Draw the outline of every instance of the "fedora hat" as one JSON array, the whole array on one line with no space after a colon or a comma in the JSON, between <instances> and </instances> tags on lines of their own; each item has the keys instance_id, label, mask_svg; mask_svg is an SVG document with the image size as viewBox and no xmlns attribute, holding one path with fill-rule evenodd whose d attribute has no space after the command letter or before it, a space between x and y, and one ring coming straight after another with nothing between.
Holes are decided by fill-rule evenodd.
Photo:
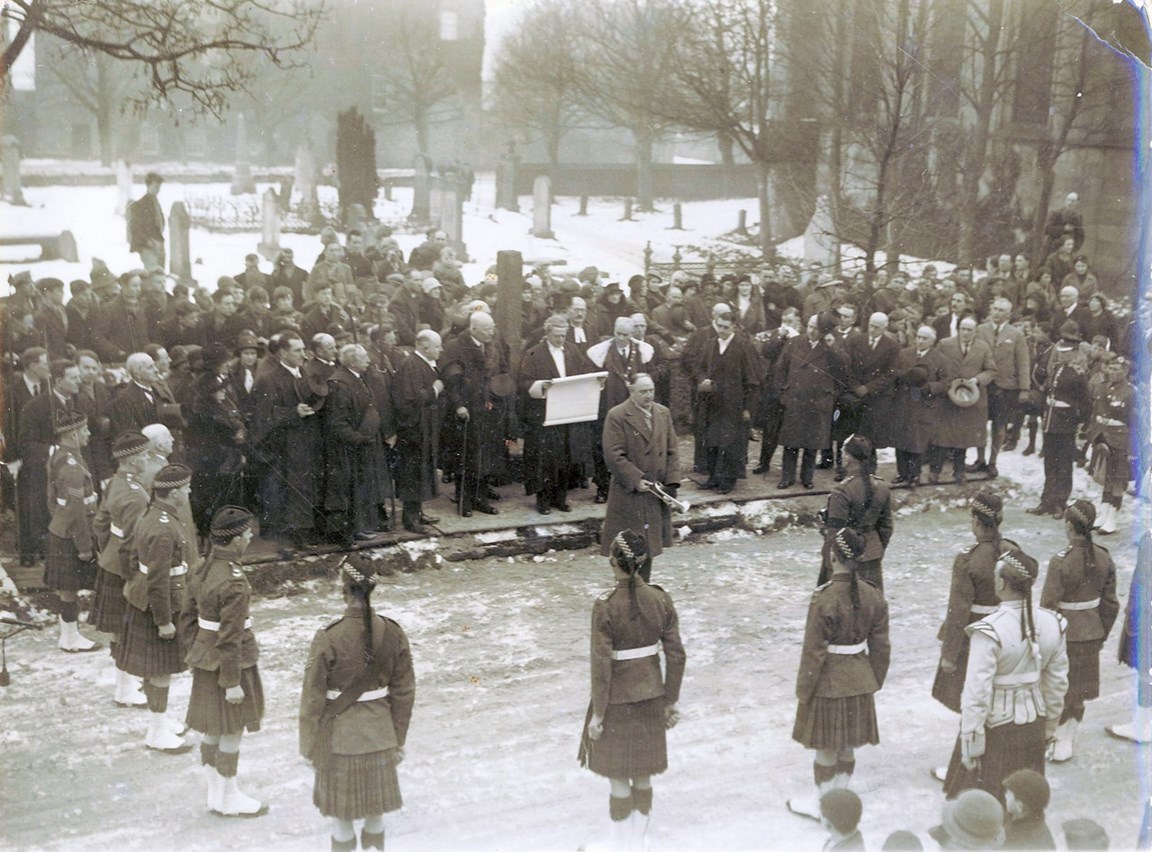
<instances>
[{"instance_id":1,"label":"fedora hat","mask_svg":"<svg viewBox=\"0 0 1152 852\"><path fill-rule=\"evenodd\" d=\"M948 390L948 397L957 407L964 408L970 407L976 404L980 397L980 390L978 384L972 379L954 379Z\"/></svg>"}]
</instances>

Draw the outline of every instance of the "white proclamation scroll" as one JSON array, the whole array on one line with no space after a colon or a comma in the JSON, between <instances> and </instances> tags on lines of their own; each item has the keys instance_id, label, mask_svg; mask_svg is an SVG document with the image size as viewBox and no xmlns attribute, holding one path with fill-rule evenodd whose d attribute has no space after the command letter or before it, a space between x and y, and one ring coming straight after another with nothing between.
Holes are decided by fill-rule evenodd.
<instances>
[{"instance_id":1,"label":"white proclamation scroll","mask_svg":"<svg viewBox=\"0 0 1152 852\"><path fill-rule=\"evenodd\" d=\"M549 380L551 384L544 390L542 382L535 382L529 391L529 395L539 398L538 394L543 395L546 400L546 414L544 426L550 426L592 421L596 420L598 413L600 396L604 380L608 377L608 372L596 372Z\"/></svg>"}]
</instances>

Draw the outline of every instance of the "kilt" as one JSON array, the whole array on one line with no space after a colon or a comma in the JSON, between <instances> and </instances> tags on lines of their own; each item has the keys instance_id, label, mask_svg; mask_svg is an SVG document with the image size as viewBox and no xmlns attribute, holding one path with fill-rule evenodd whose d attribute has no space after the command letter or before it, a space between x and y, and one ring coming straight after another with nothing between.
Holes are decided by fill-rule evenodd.
<instances>
[{"instance_id":1,"label":"kilt","mask_svg":"<svg viewBox=\"0 0 1152 852\"><path fill-rule=\"evenodd\" d=\"M225 701L225 690L218 685L218 672L192 667L192 687L185 721L189 728L210 736L230 735L258 731L264 712L264 695L258 669L255 665L241 669L240 684L244 692L244 699L238 706Z\"/></svg>"},{"instance_id":2,"label":"kilt","mask_svg":"<svg viewBox=\"0 0 1152 852\"><path fill-rule=\"evenodd\" d=\"M97 572L93 602L88 622L101 632L115 634L121 633L127 605L123 592L124 584L120 576L99 568Z\"/></svg>"},{"instance_id":3,"label":"kilt","mask_svg":"<svg viewBox=\"0 0 1152 852\"><path fill-rule=\"evenodd\" d=\"M1099 679L1100 675L1099 658L1104 640L1094 640L1081 642L1067 642L1067 652L1069 663L1068 686L1065 698L1066 705L1081 704L1086 701L1099 697Z\"/></svg>"},{"instance_id":4,"label":"kilt","mask_svg":"<svg viewBox=\"0 0 1152 852\"><path fill-rule=\"evenodd\" d=\"M969 642L965 641L957 657L955 671L951 674L946 673L938 666L932 689L932 697L947 708L957 714L961 713L961 699L966 673L969 650Z\"/></svg>"},{"instance_id":5,"label":"kilt","mask_svg":"<svg viewBox=\"0 0 1152 852\"><path fill-rule=\"evenodd\" d=\"M1018 769L1031 769L1043 775L1045 770L1046 741L1045 736L1045 719L1041 717L1035 721L1024 725L1007 724L985 729L985 752L981 759L979 771L970 771L962 765L959 737L954 747L944 784L945 798L952 799L966 789L983 789L1004 803L1003 779Z\"/></svg>"},{"instance_id":6,"label":"kilt","mask_svg":"<svg viewBox=\"0 0 1152 852\"><path fill-rule=\"evenodd\" d=\"M326 768L316 771L313 795L313 802L323 816L346 820L359 819L401 809L402 799L396 768L396 748L382 751L358 755L345 755L333 754L326 758Z\"/></svg>"},{"instance_id":7,"label":"kilt","mask_svg":"<svg viewBox=\"0 0 1152 852\"><path fill-rule=\"evenodd\" d=\"M578 759L596 774L609 778L625 779L660 774L667 769L665 698L661 696L648 700L624 704L609 704L603 722L603 732L599 740L591 740L586 733L592 713L590 705L585 722Z\"/></svg>"},{"instance_id":8,"label":"kilt","mask_svg":"<svg viewBox=\"0 0 1152 852\"><path fill-rule=\"evenodd\" d=\"M73 592L83 589L93 589L96 581L97 564L94 560L87 562L82 562L72 539L66 539L48 532L44 576L45 587L55 591Z\"/></svg>"},{"instance_id":9,"label":"kilt","mask_svg":"<svg viewBox=\"0 0 1152 852\"><path fill-rule=\"evenodd\" d=\"M799 703L792 735L793 739L808 748L818 750L832 750L879 744L879 738L873 693L838 698L814 697L811 701Z\"/></svg>"},{"instance_id":10,"label":"kilt","mask_svg":"<svg viewBox=\"0 0 1152 852\"><path fill-rule=\"evenodd\" d=\"M162 640L159 636L157 626L150 611L141 611L130 605L126 605L126 615L116 655L116 666L132 675L143 677L155 677L182 672L187 668L183 661L186 650L181 644L178 630L176 637L170 640Z\"/></svg>"}]
</instances>

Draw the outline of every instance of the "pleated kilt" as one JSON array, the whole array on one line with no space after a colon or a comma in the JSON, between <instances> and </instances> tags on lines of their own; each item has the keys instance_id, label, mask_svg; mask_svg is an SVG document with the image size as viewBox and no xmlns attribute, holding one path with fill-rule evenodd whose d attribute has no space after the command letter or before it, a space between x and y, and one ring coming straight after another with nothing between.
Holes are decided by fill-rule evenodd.
<instances>
[{"instance_id":1,"label":"pleated kilt","mask_svg":"<svg viewBox=\"0 0 1152 852\"><path fill-rule=\"evenodd\" d=\"M666 702L664 696L644 701L624 704L610 704L605 713L602 736L598 741L588 738L588 726L592 711L590 706L586 716L578 759L593 772L604 777L622 779L660 774L667 769L667 748L665 712Z\"/></svg>"},{"instance_id":2,"label":"pleated kilt","mask_svg":"<svg viewBox=\"0 0 1152 852\"><path fill-rule=\"evenodd\" d=\"M102 632L118 634L122 631L125 612L128 605L123 595L124 583L122 577L98 567L95 585L95 590L92 607L89 616L89 623Z\"/></svg>"},{"instance_id":3,"label":"pleated kilt","mask_svg":"<svg viewBox=\"0 0 1152 852\"><path fill-rule=\"evenodd\" d=\"M809 749L828 750L879 744L879 736L873 694L869 693L843 698L825 698L817 696L810 701L799 703L792 738Z\"/></svg>"},{"instance_id":4,"label":"pleated kilt","mask_svg":"<svg viewBox=\"0 0 1152 852\"><path fill-rule=\"evenodd\" d=\"M397 749L387 750L359 755L331 755L326 758L326 766L316 771L313 795L313 802L323 816L346 820L355 820L400 809L403 803L396 767Z\"/></svg>"},{"instance_id":5,"label":"pleated kilt","mask_svg":"<svg viewBox=\"0 0 1152 852\"><path fill-rule=\"evenodd\" d=\"M264 695L257 665L241 669L240 684L244 693L244 699L239 705L225 701L225 690L218 685L218 672L192 667L192 687L185 721L189 728L210 736L229 735L259 731L264 713Z\"/></svg>"},{"instance_id":6,"label":"pleated kilt","mask_svg":"<svg viewBox=\"0 0 1152 852\"><path fill-rule=\"evenodd\" d=\"M949 674L945 673L938 665L932 689L932 697L948 709L957 714L961 713L961 699L965 678L970 644L966 640L957 656L955 672Z\"/></svg>"},{"instance_id":7,"label":"pleated kilt","mask_svg":"<svg viewBox=\"0 0 1152 852\"><path fill-rule=\"evenodd\" d=\"M944 785L945 797L952 799L967 789L983 789L1004 803L1003 779L1018 769L1031 769L1043 775L1045 770L1046 741L1045 736L1046 720L1042 717L1033 722L1023 725L1007 724L985 729L985 752L981 759L978 772L969 770L962 765L960 743L957 739L949 764Z\"/></svg>"},{"instance_id":8,"label":"pleated kilt","mask_svg":"<svg viewBox=\"0 0 1152 852\"><path fill-rule=\"evenodd\" d=\"M1100 669L1099 664L1100 653L1103 646L1103 639L1083 642L1067 642L1067 653L1069 662L1068 685L1065 699L1066 703L1080 703L1097 698L1099 694Z\"/></svg>"},{"instance_id":9,"label":"pleated kilt","mask_svg":"<svg viewBox=\"0 0 1152 852\"><path fill-rule=\"evenodd\" d=\"M85 589L94 589L98 567L95 561L82 562L72 539L65 539L48 532L47 539L47 552L45 560L44 581L46 587L55 591L73 592Z\"/></svg>"},{"instance_id":10,"label":"pleated kilt","mask_svg":"<svg viewBox=\"0 0 1152 852\"><path fill-rule=\"evenodd\" d=\"M170 640L162 640L159 636L157 626L150 611L141 611L126 603L126 615L116 655L116 666L132 675L143 677L154 677L182 672L187 668L183 661L186 650L179 641L179 630L176 637ZM173 616L174 622L178 614L174 611Z\"/></svg>"}]
</instances>

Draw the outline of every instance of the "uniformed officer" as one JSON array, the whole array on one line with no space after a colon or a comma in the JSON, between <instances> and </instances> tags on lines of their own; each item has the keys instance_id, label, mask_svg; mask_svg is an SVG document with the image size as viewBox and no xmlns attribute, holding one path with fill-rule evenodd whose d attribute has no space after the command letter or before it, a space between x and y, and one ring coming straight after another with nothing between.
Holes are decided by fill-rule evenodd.
<instances>
[{"instance_id":1,"label":"uniformed officer","mask_svg":"<svg viewBox=\"0 0 1152 852\"><path fill-rule=\"evenodd\" d=\"M58 648L67 652L89 652L98 650L103 646L83 636L78 629L77 590L93 588L95 575L95 543L92 528L92 522L97 500L91 476L83 461L82 448L87 446L90 435L86 415L74 412L61 412L55 424L57 447L48 460L48 508L51 513L44 576L45 586L57 592L61 607Z\"/></svg>"},{"instance_id":2,"label":"uniformed officer","mask_svg":"<svg viewBox=\"0 0 1152 852\"><path fill-rule=\"evenodd\" d=\"M884 684L889 665L888 605L879 589L857 577L854 568L866 548L864 537L847 526L831 535L831 581L817 588L810 601L796 686L798 704L792 738L815 752L813 774L818 796L789 799L788 806L794 813L820 820L819 797L832 788L848 788L855 766L855 748L879 742L874 695Z\"/></svg>"},{"instance_id":3,"label":"uniformed officer","mask_svg":"<svg viewBox=\"0 0 1152 852\"><path fill-rule=\"evenodd\" d=\"M375 571L370 561L354 553L343 562L341 576L346 609L342 617L316 633L309 654L300 702L299 725L301 754L314 765L315 775L313 802L331 821L332 851L356 849L355 820L364 820L360 836L361 849L384 849L384 814L403 806L396 768L406 756L404 748L414 702L415 679L407 635L396 622L374 612L371 605Z\"/></svg>"},{"instance_id":4,"label":"uniformed officer","mask_svg":"<svg viewBox=\"0 0 1152 852\"><path fill-rule=\"evenodd\" d=\"M1116 593L1116 570L1108 550L1093 542L1091 534L1096 518L1095 506L1089 501L1077 500L1064 511L1065 529L1069 545L1050 560L1041 598L1041 606L1060 613L1067 621L1068 688L1056 738L1048 757L1055 762L1065 762L1073 756L1076 733L1084 714L1084 702L1099 696L1099 655L1119 612L1119 605Z\"/></svg>"},{"instance_id":5,"label":"uniformed officer","mask_svg":"<svg viewBox=\"0 0 1152 852\"><path fill-rule=\"evenodd\" d=\"M1130 424L1136 399L1135 390L1129 380L1130 362L1126 358L1116 355L1105 364L1105 380L1093 387L1093 420L1089 428L1088 442L1107 446L1107 459L1101 504L1097 516L1097 527L1102 535L1116 532L1119 512L1132 470L1129 457L1130 441Z\"/></svg>"},{"instance_id":6,"label":"uniformed officer","mask_svg":"<svg viewBox=\"0 0 1152 852\"><path fill-rule=\"evenodd\" d=\"M1018 549L1000 554L995 569L995 591L1001 603L997 611L966 627L971 643L961 706L961 725L943 788L950 799L971 788L982 789L1004 802L1003 779L1018 769L1031 769L1044 775L1046 742L1055 736L1068 683L1068 660L1064 635L1066 623L1060 615L1032 604L1032 589L1038 575L1037 561Z\"/></svg>"},{"instance_id":7,"label":"uniformed officer","mask_svg":"<svg viewBox=\"0 0 1152 852\"><path fill-rule=\"evenodd\" d=\"M170 676L186 669L176 627L188 569L186 558L189 545L177 516L177 499L187 500L191 479L191 468L171 463L158 472L153 483L153 499L149 508L138 520L135 529L136 569L126 572L124 592L128 605L116 660L119 668L145 679L143 687L151 717L144 744L149 748L170 753L182 753L191 749L166 717Z\"/></svg>"},{"instance_id":8,"label":"uniformed officer","mask_svg":"<svg viewBox=\"0 0 1152 852\"><path fill-rule=\"evenodd\" d=\"M977 541L956 556L953 565L947 612L937 637L941 644L940 659L932 690L932 697L956 714L961 713L961 696L965 679L970 642L966 630L967 626L995 612L1000 604L995 591L995 565L1000 553L1020 549L1015 542L1001 537L1000 527L1003 516L1003 500L997 495L982 489L970 501L972 533ZM942 782L948 770L945 766L936 768L933 774Z\"/></svg>"},{"instance_id":9,"label":"uniformed officer","mask_svg":"<svg viewBox=\"0 0 1152 852\"><path fill-rule=\"evenodd\" d=\"M148 493L140 481L150 441L140 432L128 432L118 437L112 446L112 455L117 464L117 471L108 483L93 525L100 550L98 575L90 620L98 629L112 635L112 654L114 662L125 613L124 577L129 570L136 570L134 542L134 528L137 520L146 511L149 501ZM147 706L147 699L140 690L141 681L117 666L114 699L118 707L143 708Z\"/></svg>"},{"instance_id":10,"label":"uniformed officer","mask_svg":"<svg viewBox=\"0 0 1152 852\"><path fill-rule=\"evenodd\" d=\"M622 531L613 539L610 560L616 581L615 588L595 601L592 614L591 645L592 696L579 751L579 762L610 781L609 811L618 846L622 843L633 813L631 832L641 844L647 832L653 798L651 777L667 769L666 731L679 721L677 706L687 658L679 634L678 616L671 597L662 589L642 579L651 566L645 538L631 530ZM662 645L667 669L662 675L658 653Z\"/></svg>"},{"instance_id":11,"label":"uniformed officer","mask_svg":"<svg viewBox=\"0 0 1152 852\"><path fill-rule=\"evenodd\" d=\"M253 539L253 514L237 506L225 506L216 511L210 523L210 552L200 568L191 573L180 615L180 630L187 652L185 660L192 670L193 681L186 721L189 728L201 732L200 756L207 778L207 808L224 816L257 816L267 812L267 805L240 792L236 779L239 750L243 731L259 731L264 709L264 695L257 666L258 650L249 609L251 587L239 562Z\"/></svg>"},{"instance_id":12,"label":"uniformed officer","mask_svg":"<svg viewBox=\"0 0 1152 852\"><path fill-rule=\"evenodd\" d=\"M818 585L826 584L831 578L831 539L836 530L849 527L863 537L864 548L854 569L857 576L883 592L882 559L893 532L889 486L875 475L875 455L871 441L864 436L851 435L842 446L846 477L835 485L828 499L825 511L826 536Z\"/></svg>"},{"instance_id":13,"label":"uniformed officer","mask_svg":"<svg viewBox=\"0 0 1152 852\"><path fill-rule=\"evenodd\" d=\"M1081 337L1078 324L1073 320L1067 320L1060 328L1060 341L1052 350L1047 364L1036 377L1048 395L1042 428L1044 439L1044 484L1040 503L1027 511L1031 514L1061 517L1072 490L1072 475L1076 457L1075 438L1079 424L1087 419L1092 409L1085 375L1086 365L1084 357L1079 348Z\"/></svg>"}]
</instances>

